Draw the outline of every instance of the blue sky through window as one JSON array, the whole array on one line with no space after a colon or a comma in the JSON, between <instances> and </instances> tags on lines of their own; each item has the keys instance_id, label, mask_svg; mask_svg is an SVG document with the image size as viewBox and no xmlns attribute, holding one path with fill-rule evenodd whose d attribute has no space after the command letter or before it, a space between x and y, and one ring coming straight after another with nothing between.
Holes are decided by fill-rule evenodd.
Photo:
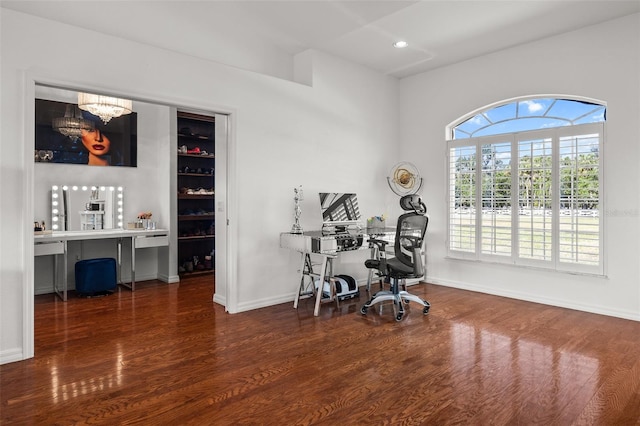
<instances>
[{"instance_id":1,"label":"blue sky through window","mask_svg":"<svg viewBox=\"0 0 640 426\"><path fill-rule=\"evenodd\" d=\"M514 133L533 130L590 123L602 122L606 120L606 106L585 101L555 98L541 98L518 101L507 104L500 105L484 111L466 120L454 127L454 139L460 139L509 133Z\"/></svg>"}]
</instances>

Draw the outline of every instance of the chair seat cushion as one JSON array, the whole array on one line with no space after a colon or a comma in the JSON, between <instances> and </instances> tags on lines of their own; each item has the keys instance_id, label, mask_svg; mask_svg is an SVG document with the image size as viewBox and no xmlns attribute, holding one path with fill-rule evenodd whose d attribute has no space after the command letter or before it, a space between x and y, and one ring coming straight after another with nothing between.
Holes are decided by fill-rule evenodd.
<instances>
[{"instance_id":1,"label":"chair seat cushion","mask_svg":"<svg viewBox=\"0 0 640 426\"><path fill-rule=\"evenodd\" d=\"M410 266L406 265L396 258L386 259L387 271L379 271L384 275L388 275L395 278L418 278L414 276L414 269ZM369 259L365 261L365 266L370 269L375 269L380 270L380 266L381 262L375 259Z\"/></svg>"},{"instance_id":2,"label":"chair seat cushion","mask_svg":"<svg viewBox=\"0 0 640 426\"><path fill-rule=\"evenodd\" d=\"M407 278L414 277L414 272L413 267L406 265L396 258L392 258L387 260L387 266L390 276L396 278Z\"/></svg>"}]
</instances>

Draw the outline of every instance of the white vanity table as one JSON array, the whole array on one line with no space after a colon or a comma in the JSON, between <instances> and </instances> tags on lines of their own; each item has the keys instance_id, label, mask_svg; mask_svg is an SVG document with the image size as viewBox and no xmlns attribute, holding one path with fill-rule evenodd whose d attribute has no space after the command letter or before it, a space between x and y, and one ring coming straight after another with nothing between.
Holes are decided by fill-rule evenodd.
<instances>
[{"instance_id":1,"label":"white vanity table","mask_svg":"<svg viewBox=\"0 0 640 426\"><path fill-rule=\"evenodd\" d=\"M144 229L136 230L112 229L108 230L76 231L55 231L48 234L34 235L34 256L54 255L54 290L61 297L63 301L67 301L67 241L102 240L113 239L117 245L118 284L135 291L135 257L137 249L169 245L169 232L165 229L144 230ZM131 242L131 283L121 283L122 248L123 242L129 238ZM63 278L61 283L58 282L60 257L62 258Z\"/></svg>"}]
</instances>

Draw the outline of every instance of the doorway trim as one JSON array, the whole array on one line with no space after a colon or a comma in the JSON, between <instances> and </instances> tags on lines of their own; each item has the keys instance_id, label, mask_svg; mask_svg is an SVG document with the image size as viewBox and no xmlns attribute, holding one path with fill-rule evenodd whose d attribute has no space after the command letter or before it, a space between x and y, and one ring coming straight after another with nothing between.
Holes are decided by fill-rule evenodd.
<instances>
[{"instance_id":1,"label":"doorway trim","mask_svg":"<svg viewBox=\"0 0 640 426\"><path fill-rule=\"evenodd\" d=\"M225 282L225 298L215 298L216 302L223 303L227 312L232 313L237 312L237 247L236 243L238 232L236 220L237 215L236 178L236 139L235 124L237 120L237 110L230 107L168 96L150 95L129 90L126 95L115 89L90 82L72 82L45 75L24 71L22 75L22 112L23 121L21 125L23 132L23 164L24 176L22 188L24 196L22 208L23 218L27 218L23 229L23 259L24 271L22 285L23 302L22 323L22 360L34 357L35 332L34 323L34 238L28 224L34 216L34 179L33 142L35 138L35 87L41 85L62 88L66 90L96 92L107 95L125 97L138 101L180 109L196 109L212 115L223 114L227 116L227 149L225 161L226 165L226 196L223 219L227 227L225 246L227 250L224 277L218 277Z\"/></svg>"}]
</instances>

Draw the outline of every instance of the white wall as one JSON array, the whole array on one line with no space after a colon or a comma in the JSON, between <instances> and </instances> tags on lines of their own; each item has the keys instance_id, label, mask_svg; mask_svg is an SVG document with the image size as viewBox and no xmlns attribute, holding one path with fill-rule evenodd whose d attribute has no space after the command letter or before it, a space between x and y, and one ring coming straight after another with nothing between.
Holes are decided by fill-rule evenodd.
<instances>
[{"instance_id":1,"label":"white wall","mask_svg":"<svg viewBox=\"0 0 640 426\"><path fill-rule=\"evenodd\" d=\"M640 202L639 182L640 108L640 15L634 15L602 24L478 58L402 80L400 86L402 153L413 158L426 176L425 196L431 217L428 239L428 281L456 287L640 320L640 276L639 272ZM504 99L534 94L566 94L590 97L605 101L608 106L604 154L604 225L606 235L604 253L607 278L600 278L446 259L446 161L445 127L454 120L476 109Z\"/></svg>"},{"instance_id":2,"label":"white wall","mask_svg":"<svg viewBox=\"0 0 640 426\"><path fill-rule=\"evenodd\" d=\"M24 144L33 145L24 136L31 123L25 122L25 76L42 76L48 80L68 82L72 88L83 88L150 101L214 112L221 109L233 111L234 117L230 150L231 166L230 222L236 231L230 235L237 254L235 293L227 297L235 301L236 311L292 300L297 286L299 257L279 247L279 233L290 229L293 219L293 187L303 185L306 197L303 204L302 225L307 229L316 228L321 224L317 191L357 191L364 216L378 214L396 203L384 180L388 170L398 159L397 80L335 58L313 54L313 87L265 76L107 36L2 9L1 21L0 174L0 364L32 356L29 340L29 319L23 317L23 306L32 302L24 284L32 286L29 262L21 254L30 249L30 240L24 237L34 218L24 215L34 191L30 167L23 159ZM143 165L127 177L127 200L141 196L153 171ZM360 266L367 254L347 256L335 267L360 273L362 279L366 273ZM159 189L173 171L160 166L155 173ZM172 197L172 193L157 200L160 205ZM155 153L160 157L168 154L164 148ZM147 204L140 201L134 209L145 208ZM145 141L141 149L147 152L150 146ZM96 52L88 59L86 52Z\"/></svg>"}]
</instances>

